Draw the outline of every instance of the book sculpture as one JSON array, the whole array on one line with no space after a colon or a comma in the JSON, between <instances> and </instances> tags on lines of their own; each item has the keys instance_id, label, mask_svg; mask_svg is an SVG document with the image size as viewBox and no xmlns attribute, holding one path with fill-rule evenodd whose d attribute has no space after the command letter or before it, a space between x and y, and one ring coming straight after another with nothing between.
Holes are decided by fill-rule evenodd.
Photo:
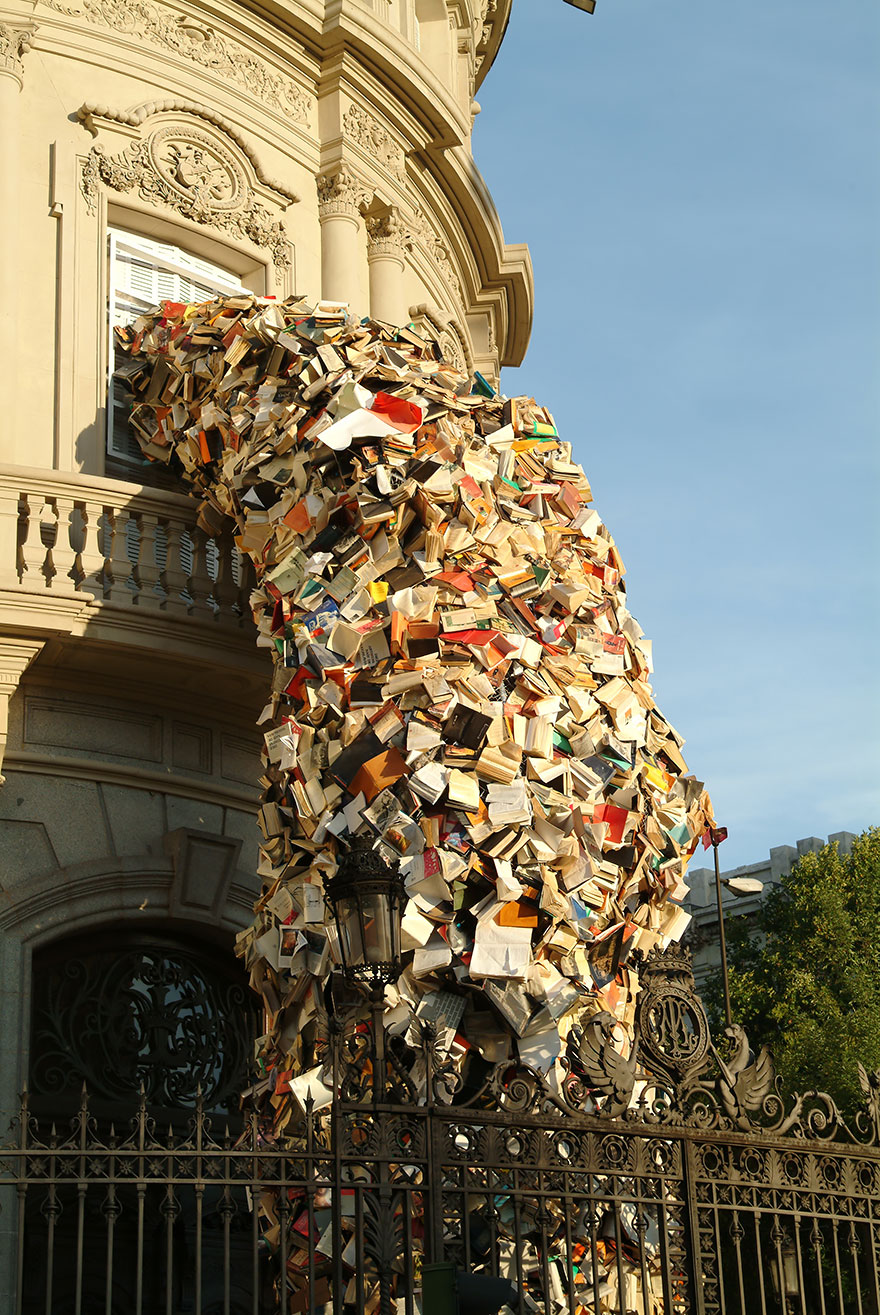
<instances>
[{"instance_id":1,"label":"book sculpture","mask_svg":"<svg viewBox=\"0 0 880 1315\"><path fill-rule=\"evenodd\" d=\"M677 939L687 926L685 865L713 817L703 785L687 773L679 737L653 703L651 646L626 605L623 563L591 496L589 481L547 411L528 398L505 399L443 360L438 347L413 329L351 319L344 305L231 297L199 305L165 304L116 334L128 357L120 372L134 396L132 422L146 456L169 465L201 500L199 526L213 535L232 522L239 550L257 573L251 601L260 643L272 653L271 698L264 712L261 893L253 924L238 945L268 1012L255 1094L281 1133L309 1096L316 1106L332 1099L330 1072L320 1062L326 986L340 957L324 891L354 840L400 867L407 897L402 914L403 972L384 991L384 1026L390 1035L412 1035L430 1018L447 1064L458 1070L510 1060L539 1071L554 1089L564 1080L568 1034L600 1012L609 1017L614 1046L628 1055L638 986L630 955Z\"/></svg>"}]
</instances>

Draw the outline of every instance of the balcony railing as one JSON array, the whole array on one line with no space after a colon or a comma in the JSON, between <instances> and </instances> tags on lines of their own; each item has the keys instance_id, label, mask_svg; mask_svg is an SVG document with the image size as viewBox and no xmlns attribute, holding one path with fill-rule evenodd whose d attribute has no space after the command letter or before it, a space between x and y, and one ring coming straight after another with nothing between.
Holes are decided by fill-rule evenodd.
<instances>
[{"instance_id":1,"label":"balcony railing","mask_svg":"<svg viewBox=\"0 0 880 1315\"><path fill-rule=\"evenodd\" d=\"M248 612L249 575L230 536L208 537L196 525L196 505L183 495L108 479L17 467L0 468L0 590L40 596L48 602L78 599L185 621L189 619L216 624L225 630L241 629Z\"/></svg>"}]
</instances>

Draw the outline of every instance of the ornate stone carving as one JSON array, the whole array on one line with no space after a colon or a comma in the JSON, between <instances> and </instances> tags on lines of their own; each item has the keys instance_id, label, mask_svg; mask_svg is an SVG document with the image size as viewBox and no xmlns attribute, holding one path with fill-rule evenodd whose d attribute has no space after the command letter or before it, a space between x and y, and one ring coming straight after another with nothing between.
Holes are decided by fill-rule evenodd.
<instances>
[{"instance_id":1,"label":"ornate stone carving","mask_svg":"<svg viewBox=\"0 0 880 1315\"><path fill-rule=\"evenodd\" d=\"M463 294L461 282L452 262L449 251L441 236L438 235L422 210L417 207L407 223L407 240L410 247L415 244L422 247L430 260L437 267L454 294L459 305L463 304Z\"/></svg>"},{"instance_id":2,"label":"ornate stone carving","mask_svg":"<svg viewBox=\"0 0 880 1315\"><path fill-rule=\"evenodd\" d=\"M405 257L407 241L407 228L401 218L399 211L393 209L383 216L368 216L365 221L368 239L368 259L390 255L401 259Z\"/></svg>"},{"instance_id":3,"label":"ornate stone carving","mask_svg":"<svg viewBox=\"0 0 880 1315\"><path fill-rule=\"evenodd\" d=\"M258 100L297 122L309 124L313 99L291 79L276 72L241 45L186 15L177 15L150 0L81 0L77 3L67 3L63 0L41 0L47 7L64 14L83 18L91 24L129 34L139 41L146 41L176 53L246 90Z\"/></svg>"},{"instance_id":4,"label":"ornate stone carving","mask_svg":"<svg viewBox=\"0 0 880 1315\"><path fill-rule=\"evenodd\" d=\"M468 363L466 355L460 336L452 325L447 325L440 336L439 343L443 356L464 373L469 373Z\"/></svg>"},{"instance_id":5,"label":"ornate stone carving","mask_svg":"<svg viewBox=\"0 0 880 1315\"><path fill-rule=\"evenodd\" d=\"M143 141L133 143L117 156L109 156L100 145L93 147L82 167L81 188L89 209L94 210L100 182L118 192L134 192L146 202L168 206L194 222L218 228L240 238L246 238L271 252L276 269L283 270L291 264L288 242L282 225L257 201L238 162L207 134L187 125L167 125Z\"/></svg>"},{"instance_id":6,"label":"ornate stone carving","mask_svg":"<svg viewBox=\"0 0 880 1315\"><path fill-rule=\"evenodd\" d=\"M351 104L343 119L343 129L346 136L364 149L371 158L389 173L402 180L405 176L404 153L394 140L389 132L360 106Z\"/></svg>"},{"instance_id":7,"label":"ornate stone carving","mask_svg":"<svg viewBox=\"0 0 880 1315\"><path fill-rule=\"evenodd\" d=\"M283 184L266 176L248 144L235 125L223 116L209 107L178 98L167 98L162 100L148 102L134 109L125 111L115 111L106 106L86 103L76 112L79 119L96 137L98 132L97 119L139 128L147 119L160 114L177 113L198 118L220 129L226 137L230 138L248 159L259 182L278 193L289 203L296 203L301 199Z\"/></svg>"},{"instance_id":8,"label":"ornate stone carving","mask_svg":"<svg viewBox=\"0 0 880 1315\"><path fill-rule=\"evenodd\" d=\"M356 218L360 215L362 206L368 203L368 189L350 169L343 167L329 173L318 175L316 179L318 197L319 217L323 219L336 216L344 216Z\"/></svg>"},{"instance_id":9,"label":"ornate stone carving","mask_svg":"<svg viewBox=\"0 0 880 1315\"><path fill-rule=\"evenodd\" d=\"M21 28L0 23L0 74L10 74L21 86L24 72L23 57L33 44L35 29L31 27Z\"/></svg>"}]
</instances>

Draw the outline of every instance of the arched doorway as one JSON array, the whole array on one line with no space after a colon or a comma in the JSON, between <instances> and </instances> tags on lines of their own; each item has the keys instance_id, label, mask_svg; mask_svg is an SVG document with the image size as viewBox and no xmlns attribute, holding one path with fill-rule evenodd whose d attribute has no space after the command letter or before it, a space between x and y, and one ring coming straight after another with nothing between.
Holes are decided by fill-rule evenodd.
<instances>
[{"instance_id":1,"label":"arched doorway","mask_svg":"<svg viewBox=\"0 0 880 1315\"><path fill-rule=\"evenodd\" d=\"M263 1310L262 1295L236 1290L235 1273L248 1273L253 1241L247 1188L211 1181L210 1145L233 1142L240 1131L239 1094L250 1081L254 1039L260 1028L259 1007L232 952L188 932L176 935L158 926L150 930L103 929L50 943L33 954L29 1104L47 1146L81 1137L91 1148L83 1178L105 1163L105 1182L49 1176L43 1192L28 1194L25 1227L23 1315L52 1310L53 1315L99 1310L121 1315L195 1311L195 1291L200 1292L199 1313ZM178 1181L154 1148L183 1144L205 1145L204 1186ZM88 1117L81 1110L83 1085L89 1092ZM138 1143L154 1149L138 1157Z\"/></svg>"},{"instance_id":2,"label":"arched doorway","mask_svg":"<svg viewBox=\"0 0 880 1315\"><path fill-rule=\"evenodd\" d=\"M130 1114L142 1088L149 1111L175 1123L194 1109L200 1091L204 1110L236 1119L240 1092L250 1081L254 1039L259 1032L259 1007L232 952L190 935L177 937L165 931L104 929L83 936L55 941L34 953L32 964L32 1010L29 1084L35 1112L56 1118L71 1114L79 1105L83 1082L90 1093L90 1109L96 1117L119 1120Z\"/></svg>"}]
</instances>

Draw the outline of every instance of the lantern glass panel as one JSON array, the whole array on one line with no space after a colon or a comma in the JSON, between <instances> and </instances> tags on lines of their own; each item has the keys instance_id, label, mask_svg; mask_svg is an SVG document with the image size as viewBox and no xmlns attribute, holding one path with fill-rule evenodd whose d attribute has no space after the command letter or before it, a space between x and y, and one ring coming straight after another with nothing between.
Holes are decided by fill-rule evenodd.
<instances>
[{"instance_id":1,"label":"lantern glass panel","mask_svg":"<svg viewBox=\"0 0 880 1315\"><path fill-rule=\"evenodd\" d=\"M370 965L389 964L394 960L394 938L392 932L392 923L396 921L396 912L392 914L392 903L387 893L364 893L360 896L363 934L363 962Z\"/></svg>"},{"instance_id":2,"label":"lantern glass panel","mask_svg":"<svg viewBox=\"0 0 880 1315\"><path fill-rule=\"evenodd\" d=\"M354 969L365 963L365 955L362 926L360 914L360 902L356 892L338 897L336 904L336 918L339 935L342 959L345 966Z\"/></svg>"}]
</instances>

